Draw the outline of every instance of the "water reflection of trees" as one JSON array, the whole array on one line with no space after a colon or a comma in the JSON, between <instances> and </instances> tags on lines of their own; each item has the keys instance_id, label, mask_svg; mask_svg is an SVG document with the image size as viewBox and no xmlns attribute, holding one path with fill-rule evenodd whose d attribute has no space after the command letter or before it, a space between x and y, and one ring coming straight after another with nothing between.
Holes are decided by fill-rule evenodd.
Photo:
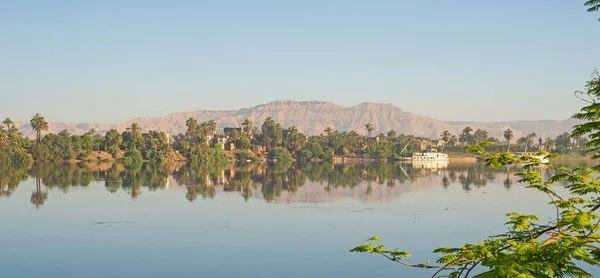
<instances>
[{"instance_id":1,"label":"water reflection of trees","mask_svg":"<svg viewBox=\"0 0 600 278\"><path fill-rule=\"evenodd\" d=\"M89 185L93 181L101 181L103 177L97 176L89 168L82 164L62 163L47 163L37 164L36 162L30 170L30 175L41 179L42 184L49 189L58 189L64 192L68 192L69 188L74 187L84 187Z\"/></svg>"},{"instance_id":2,"label":"water reflection of trees","mask_svg":"<svg viewBox=\"0 0 600 278\"><path fill-rule=\"evenodd\" d=\"M36 185L34 190L31 195L30 202L35 205L36 209L43 205L48 198L48 190L44 187L42 185L41 181L39 177L35 178Z\"/></svg>"},{"instance_id":3,"label":"water reflection of trees","mask_svg":"<svg viewBox=\"0 0 600 278\"><path fill-rule=\"evenodd\" d=\"M0 168L0 196L10 197L15 190L21 182L27 180L28 177L27 172L27 168L16 166L8 165Z\"/></svg>"},{"instance_id":4,"label":"water reflection of trees","mask_svg":"<svg viewBox=\"0 0 600 278\"><path fill-rule=\"evenodd\" d=\"M29 176L35 179L35 188L31 196L31 202L38 208L48 199L48 190L67 192L73 187L86 187L93 182L103 182L107 191L113 193L120 191L127 192L133 199L137 198L145 191L163 190L169 186L169 176L172 176L177 185L186 187L185 198L191 202L199 198L212 199L220 192L238 192L246 202L253 197L262 198L268 202L284 199L294 195L308 182L322 186L320 194L331 194L337 190L355 190L354 194L369 195L378 192L377 194L392 194L400 184L404 189L419 186L441 185L445 188L457 186L466 192L486 186L490 183L501 183L508 191L514 186L519 178L513 175L521 169L515 166L499 169L489 169L478 163L451 163L445 168L430 169L397 163L334 164L321 162L297 164L288 163L236 165L205 165L201 164L179 165L175 167L141 163L127 168L120 164L34 164L30 168L16 167L8 165L0 166L0 196L10 197L20 183ZM528 171L539 171L545 177L553 175L553 170L547 167L538 167ZM363 188L356 192L357 187ZM382 193L385 188L389 189Z\"/></svg>"}]
</instances>

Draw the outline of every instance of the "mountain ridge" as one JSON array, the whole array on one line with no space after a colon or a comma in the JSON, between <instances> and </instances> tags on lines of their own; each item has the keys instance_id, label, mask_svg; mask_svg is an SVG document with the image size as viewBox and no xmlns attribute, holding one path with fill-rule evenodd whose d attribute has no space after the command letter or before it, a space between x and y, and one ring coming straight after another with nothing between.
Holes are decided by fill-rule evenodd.
<instances>
[{"instance_id":1,"label":"mountain ridge","mask_svg":"<svg viewBox=\"0 0 600 278\"><path fill-rule=\"evenodd\" d=\"M469 126L474 129L480 128L488 131L492 137L502 138L502 132L508 128L514 129L514 136L518 138L526 133L535 132L542 137L555 136L563 132L570 132L573 125L580 122L573 119L559 120L480 122L443 121L423 115L405 111L391 103L379 103L365 102L352 106L342 106L332 102L322 101L307 101L277 100L251 107L234 110L202 110L171 113L161 117L138 117L125 122L116 124L49 122L49 132L55 133L65 129L74 134L81 134L93 128L102 134L113 128L122 131L133 122L139 123L143 131L152 130L164 131L172 135L186 131L185 122L189 117L194 117L200 122L215 120L219 129L226 127L240 127L242 122L247 118L259 127L267 117L271 117L285 127L296 126L298 130L309 135L316 135L322 133L325 128L330 127L342 131L354 130L362 135L366 133L364 125L371 122L375 128L373 134L385 133L392 128L398 133L409 134L422 137L437 138L445 129L454 134L459 134L464 127ZM24 135L30 137L34 135L28 123L21 122L16 125Z\"/></svg>"}]
</instances>

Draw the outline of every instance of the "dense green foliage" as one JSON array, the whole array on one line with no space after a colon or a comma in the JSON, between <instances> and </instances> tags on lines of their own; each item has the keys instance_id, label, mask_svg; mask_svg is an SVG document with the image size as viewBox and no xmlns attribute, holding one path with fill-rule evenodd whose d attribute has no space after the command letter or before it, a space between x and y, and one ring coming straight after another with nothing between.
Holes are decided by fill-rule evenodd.
<instances>
[{"instance_id":1,"label":"dense green foliage","mask_svg":"<svg viewBox=\"0 0 600 278\"><path fill-rule=\"evenodd\" d=\"M0 126L0 164L9 164L26 165L32 163L32 157L26 152L32 142L26 138L23 138L18 131L10 121L9 123L10 125L8 129L4 129L4 126Z\"/></svg>"},{"instance_id":2,"label":"dense green foliage","mask_svg":"<svg viewBox=\"0 0 600 278\"><path fill-rule=\"evenodd\" d=\"M270 158L277 161L286 162L292 161L292 158L293 160L291 153L285 148L281 147L277 147L273 149L272 149L269 154Z\"/></svg>"}]
</instances>

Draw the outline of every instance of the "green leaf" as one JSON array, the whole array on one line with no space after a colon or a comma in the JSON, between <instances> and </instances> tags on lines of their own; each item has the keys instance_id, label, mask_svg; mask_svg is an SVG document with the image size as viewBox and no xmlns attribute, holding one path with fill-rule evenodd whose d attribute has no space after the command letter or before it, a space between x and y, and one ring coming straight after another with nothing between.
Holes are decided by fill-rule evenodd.
<instances>
[{"instance_id":1,"label":"green leaf","mask_svg":"<svg viewBox=\"0 0 600 278\"><path fill-rule=\"evenodd\" d=\"M369 237L368 241L380 241L381 240L378 236L374 236L370 238Z\"/></svg>"},{"instance_id":2,"label":"green leaf","mask_svg":"<svg viewBox=\"0 0 600 278\"><path fill-rule=\"evenodd\" d=\"M399 257L403 258L411 256L409 253L399 250L395 250L397 251L393 251L389 254L395 257Z\"/></svg>"},{"instance_id":3,"label":"green leaf","mask_svg":"<svg viewBox=\"0 0 600 278\"><path fill-rule=\"evenodd\" d=\"M349 251L350 252L356 252L361 253L368 252L374 249L374 246L370 244L364 244L366 245L361 245L357 246Z\"/></svg>"}]
</instances>

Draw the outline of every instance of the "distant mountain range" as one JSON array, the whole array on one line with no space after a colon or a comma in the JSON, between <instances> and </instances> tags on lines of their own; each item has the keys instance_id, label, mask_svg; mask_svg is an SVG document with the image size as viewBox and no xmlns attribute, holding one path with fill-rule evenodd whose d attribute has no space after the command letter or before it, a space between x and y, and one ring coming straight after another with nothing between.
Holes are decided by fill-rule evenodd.
<instances>
[{"instance_id":1,"label":"distant mountain range","mask_svg":"<svg viewBox=\"0 0 600 278\"><path fill-rule=\"evenodd\" d=\"M453 134L459 134L467 125L475 129L481 128L488 131L492 137L502 138L503 131L510 127L514 132L516 139L526 133L535 132L541 137L553 137L564 132L570 132L578 120L571 119L563 120L520 121L510 122L447 122L412 113L406 112L392 104L376 103L363 103L350 107L341 106L330 102L314 101L274 101L269 103L253 107L236 110L217 111L203 110L199 111L174 113L163 117L153 118L136 118L124 123L116 124L73 123L49 122L49 132L56 133L65 128L74 134L82 134L93 128L99 132L104 133L113 128L122 131L133 122L137 122L142 127L143 131L152 130L164 131L172 135L184 132L186 128L185 121L190 117L194 117L200 122L215 120L220 131L224 127L239 127L246 117L259 127L267 117L271 117L285 127L295 126L302 132L309 135L316 135L322 133L325 128L330 127L342 131L354 130L362 135L366 133L364 125L371 122L376 130L372 134L384 133L393 128L397 133L410 134L417 136L436 138L446 129ZM16 123L20 130L25 136L35 136L28 123Z\"/></svg>"}]
</instances>

